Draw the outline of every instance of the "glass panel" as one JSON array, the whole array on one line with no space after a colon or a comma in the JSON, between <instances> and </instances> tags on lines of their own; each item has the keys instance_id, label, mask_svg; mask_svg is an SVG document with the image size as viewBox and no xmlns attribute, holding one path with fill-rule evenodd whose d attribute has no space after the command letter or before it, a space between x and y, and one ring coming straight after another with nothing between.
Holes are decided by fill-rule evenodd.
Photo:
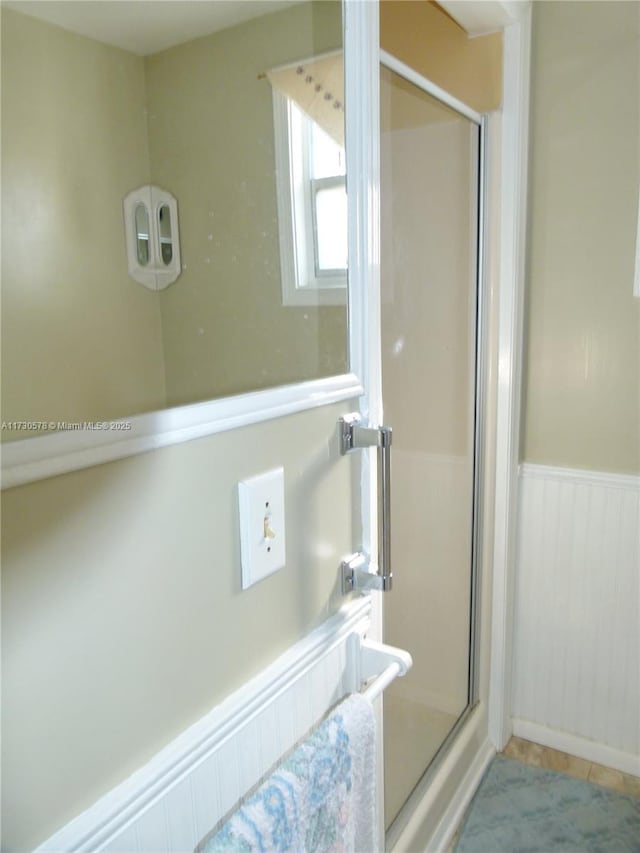
<instances>
[{"instance_id":1,"label":"glass panel","mask_svg":"<svg viewBox=\"0 0 640 853\"><path fill-rule=\"evenodd\" d=\"M2 53L2 195L8 209L43 208L41 217L14 217L3 246L3 421L48 423L101 421L348 373L348 318L344 288L300 288L299 311L284 303L285 273L296 266L292 251L281 253L279 178L286 173L287 149L276 150L272 70L290 68L291 96L306 112L316 100L318 121L336 135L334 145L318 133L317 154L335 164L344 135L343 28L341 1L290 4L246 3L246 19L225 30L205 22L195 38L175 39L169 52L145 15L132 24L126 14L129 3L110 3L110 20L128 38L148 45L144 87L139 86L139 61L119 47L65 30L65 51L60 51L59 31L42 21L2 9L3 43L14 47ZM178 199L179 217L161 201L133 214L134 255L144 270L176 263L179 224L184 260L178 281L147 295L127 274L124 228L113 226L126 193L153 182ZM56 180L60 150L70 163L90 160L95 183L102 188L101 201L83 221L83 240L78 239L75 183ZM307 187L306 271L315 272L311 186ZM90 311L84 311L88 271L100 269L100 283ZM55 283L58 309L44 326L36 321L48 309L44 299ZM67 69L84 84L69 98ZM149 228L159 228L159 248L149 246ZM1 439L26 438L25 432L4 430ZM37 258L56 255L57 264L41 264ZM56 286L64 269L64 286Z\"/></svg>"},{"instance_id":2,"label":"glass panel","mask_svg":"<svg viewBox=\"0 0 640 853\"><path fill-rule=\"evenodd\" d=\"M149 215L147 207L142 203L138 203L135 210L136 247L138 263L142 266L148 265L149 261Z\"/></svg>"},{"instance_id":3,"label":"glass panel","mask_svg":"<svg viewBox=\"0 0 640 853\"><path fill-rule=\"evenodd\" d=\"M162 205L159 209L158 213L159 231L161 257L164 264L168 266L171 262L173 255L172 238L171 217L170 209L168 205Z\"/></svg>"},{"instance_id":4,"label":"glass panel","mask_svg":"<svg viewBox=\"0 0 640 853\"><path fill-rule=\"evenodd\" d=\"M313 121L311 135L311 177L315 179L346 175L344 148L332 139L317 123Z\"/></svg>"},{"instance_id":5,"label":"glass panel","mask_svg":"<svg viewBox=\"0 0 640 853\"><path fill-rule=\"evenodd\" d=\"M478 127L390 71L381 69L382 336L384 414L394 431L392 495L394 590L385 600L385 642L411 650L415 666L406 678L397 680L385 693L384 707L386 824L392 822L469 703L470 632L474 474L477 201L478 175Z\"/></svg>"},{"instance_id":6,"label":"glass panel","mask_svg":"<svg viewBox=\"0 0 640 853\"><path fill-rule=\"evenodd\" d=\"M317 262L319 271L340 270L346 270L347 266L347 195L344 186L335 186L316 190L315 204L317 251Z\"/></svg>"}]
</instances>

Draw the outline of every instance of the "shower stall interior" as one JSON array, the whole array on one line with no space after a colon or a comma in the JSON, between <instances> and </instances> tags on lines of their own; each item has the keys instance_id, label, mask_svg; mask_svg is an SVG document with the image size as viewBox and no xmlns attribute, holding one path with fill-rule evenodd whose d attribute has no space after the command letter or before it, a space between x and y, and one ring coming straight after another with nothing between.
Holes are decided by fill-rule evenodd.
<instances>
[{"instance_id":1,"label":"shower stall interior","mask_svg":"<svg viewBox=\"0 0 640 853\"><path fill-rule=\"evenodd\" d=\"M389 828L418 784L450 743L477 699L474 646L476 630L475 597L478 558L481 407L482 134L484 126L480 115L438 90L391 56L383 55L381 70L381 265L382 383L385 422L393 426L392 558L397 574L392 594L384 598L385 641L412 651L414 670L387 690L384 701L385 824Z\"/></svg>"}]
</instances>

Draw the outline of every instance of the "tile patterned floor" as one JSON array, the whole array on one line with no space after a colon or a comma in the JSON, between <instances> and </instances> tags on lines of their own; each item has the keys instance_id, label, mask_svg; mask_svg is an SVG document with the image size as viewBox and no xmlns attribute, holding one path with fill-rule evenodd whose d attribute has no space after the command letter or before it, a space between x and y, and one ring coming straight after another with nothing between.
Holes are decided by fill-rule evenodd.
<instances>
[{"instance_id":1,"label":"tile patterned floor","mask_svg":"<svg viewBox=\"0 0 640 853\"><path fill-rule=\"evenodd\" d=\"M586 780L631 796L640 797L640 778L605 766L593 763L588 761L520 738L512 737L504 751L504 755L521 761L528 764L564 773L575 778Z\"/></svg>"},{"instance_id":2,"label":"tile patterned floor","mask_svg":"<svg viewBox=\"0 0 640 853\"><path fill-rule=\"evenodd\" d=\"M531 765L564 773L575 778L582 779L622 793L640 798L640 778L602 765L597 764L539 744L512 736L502 754ZM453 853L462 827L459 826L447 849L447 853Z\"/></svg>"},{"instance_id":3,"label":"tile patterned floor","mask_svg":"<svg viewBox=\"0 0 640 853\"><path fill-rule=\"evenodd\" d=\"M640 853L640 799L563 772L529 764L502 754L492 760L468 811L454 853L588 853Z\"/></svg>"}]
</instances>

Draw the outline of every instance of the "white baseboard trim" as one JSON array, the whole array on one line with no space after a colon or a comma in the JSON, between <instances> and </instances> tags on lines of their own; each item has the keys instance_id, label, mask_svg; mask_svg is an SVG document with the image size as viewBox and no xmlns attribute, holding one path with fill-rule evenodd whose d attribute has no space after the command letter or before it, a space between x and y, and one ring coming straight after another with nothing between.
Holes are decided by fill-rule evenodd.
<instances>
[{"instance_id":1,"label":"white baseboard trim","mask_svg":"<svg viewBox=\"0 0 640 853\"><path fill-rule=\"evenodd\" d=\"M488 737L481 746L436 828L427 846L425 853L443 853L447 851L465 813L477 789L490 762L497 752L495 750Z\"/></svg>"},{"instance_id":2,"label":"white baseboard trim","mask_svg":"<svg viewBox=\"0 0 640 853\"><path fill-rule=\"evenodd\" d=\"M522 719L513 719L513 735L614 769L640 777L640 755L623 752L612 747L565 732L549 728L543 725Z\"/></svg>"}]
</instances>

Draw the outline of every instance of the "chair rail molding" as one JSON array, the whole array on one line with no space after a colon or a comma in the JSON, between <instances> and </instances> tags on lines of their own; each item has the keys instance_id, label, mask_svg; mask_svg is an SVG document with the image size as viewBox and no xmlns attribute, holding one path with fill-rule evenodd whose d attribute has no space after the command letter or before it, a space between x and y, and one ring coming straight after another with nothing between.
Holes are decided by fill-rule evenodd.
<instances>
[{"instance_id":1,"label":"chair rail molding","mask_svg":"<svg viewBox=\"0 0 640 853\"><path fill-rule=\"evenodd\" d=\"M88 423L81 429L63 430L28 439L5 442L2 446L2 489L8 488L150 451L232 429L250 425L328 404L357 398L363 391L362 383L354 373L315 380L142 414L113 421Z\"/></svg>"}]
</instances>

